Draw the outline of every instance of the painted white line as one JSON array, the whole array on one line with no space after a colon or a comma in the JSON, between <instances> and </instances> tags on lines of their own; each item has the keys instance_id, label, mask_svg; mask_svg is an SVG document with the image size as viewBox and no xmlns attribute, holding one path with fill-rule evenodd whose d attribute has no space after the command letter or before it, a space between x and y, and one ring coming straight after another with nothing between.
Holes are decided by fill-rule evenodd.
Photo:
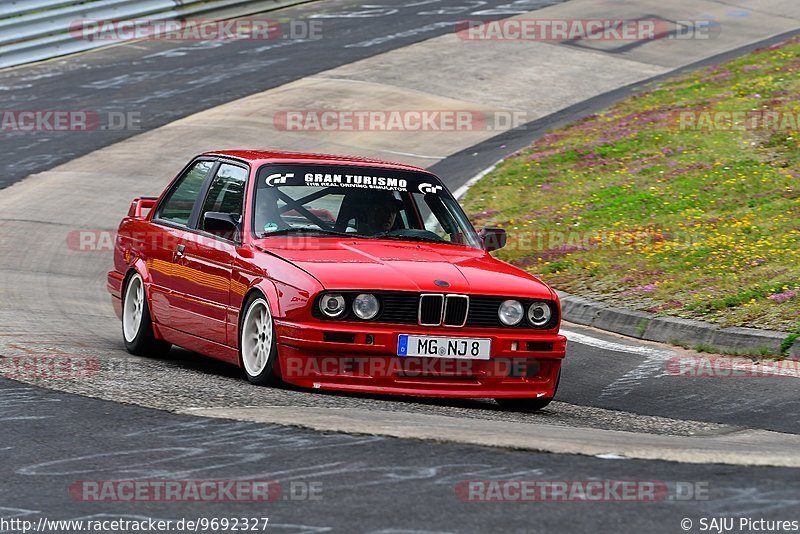
<instances>
[{"instance_id":1,"label":"painted white line","mask_svg":"<svg viewBox=\"0 0 800 534\"><path fill-rule=\"evenodd\" d=\"M499 160L494 164L473 177L455 191L453 194L456 199L460 201L464 194L465 195L468 189L489 173L493 171L503 160Z\"/></svg>"},{"instance_id":2,"label":"painted white line","mask_svg":"<svg viewBox=\"0 0 800 534\"><path fill-rule=\"evenodd\" d=\"M613 382L604 387L599 397L601 399L617 398L632 392L644 379L658 378L667 375L665 362L677 354L673 351L644 346L627 345L599 339L572 331L562 329L561 332L571 341L583 345L600 349L641 355L647 357L639 365Z\"/></svg>"},{"instance_id":3,"label":"painted white line","mask_svg":"<svg viewBox=\"0 0 800 534\"><path fill-rule=\"evenodd\" d=\"M630 459L629 457L615 454L611 453L606 453L608 454L600 454L594 456L597 458L602 459L621 460L619 459L625 460Z\"/></svg>"},{"instance_id":4,"label":"painted white line","mask_svg":"<svg viewBox=\"0 0 800 534\"><path fill-rule=\"evenodd\" d=\"M406 152L387 150L386 149L380 151L389 153L391 154L400 155L424 159L441 160L446 158L448 156L429 156L418 154Z\"/></svg>"},{"instance_id":5,"label":"painted white line","mask_svg":"<svg viewBox=\"0 0 800 534\"><path fill-rule=\"evenodd\" d=\"M655 348L651 347L622 344L604 340L562 328L560 332L570 340L583 345L612 351L632 353L650 357L659 357L666 359L676 355L674 351Z\"/></svg>"}]
</instances>

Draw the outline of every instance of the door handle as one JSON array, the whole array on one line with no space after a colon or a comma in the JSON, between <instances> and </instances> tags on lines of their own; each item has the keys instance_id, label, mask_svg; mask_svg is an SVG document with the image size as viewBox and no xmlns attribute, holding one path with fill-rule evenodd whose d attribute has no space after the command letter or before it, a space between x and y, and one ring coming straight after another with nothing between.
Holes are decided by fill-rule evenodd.
<instances>
[{"instance_id":1,"label":"door handle","mask_svg":"<svg viewBox=\"0 0 800 534\"><path fill-rule=\"evenodd\" d=\"M185 257L184 250L185 252L185 245L181 244L177 246L173 256L173 261L175 262Z\"/></svg>"}]
</instances>

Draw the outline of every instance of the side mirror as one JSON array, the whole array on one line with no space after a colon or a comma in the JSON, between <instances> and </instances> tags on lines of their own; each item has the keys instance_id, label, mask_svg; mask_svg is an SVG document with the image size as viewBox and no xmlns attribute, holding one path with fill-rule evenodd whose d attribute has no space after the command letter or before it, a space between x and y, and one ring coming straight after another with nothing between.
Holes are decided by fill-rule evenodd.
<instances>
[{"instance_id":1,"label":"side mirror","mask_svg":"<svg viewBox=\"0 0 800 534\"><path fill-rule=\"evenodd\" d=\"M238 238L239 228L239 221L233 214L221 212L205 212L203 219L203 230L220 237L234 242Z\"/></svg>"},{"instance_id":2,"label":"side mirror","mask_svg":"<svg viewBox=\"0 0 800 534\"><path fill-rule=\"evenodd\" d=\"M507 240L507 235L505 230L501 228L486 227L481 230L479 234L483 242L484 249L489 252L503 248L506 244Z\"/></svg>"}]
</instances>

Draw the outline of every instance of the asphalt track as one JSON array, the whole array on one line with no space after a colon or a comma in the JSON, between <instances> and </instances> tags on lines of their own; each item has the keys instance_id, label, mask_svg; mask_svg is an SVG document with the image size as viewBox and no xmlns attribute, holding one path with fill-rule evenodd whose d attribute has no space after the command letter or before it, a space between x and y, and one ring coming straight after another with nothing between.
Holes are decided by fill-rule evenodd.
<instances>
[{"instance_id":1,"label":"asphalt track","mask_svg":"<svg viewBox=\"0 0 800 534\"><path fill-rule=\"evenodd\" d=\"M329 438L328 434L252 423L216 421L42 390L1 381L4 434L4 514L72 518L96 514L165 517L230 515L251 511L255 505L105 504L75 502L66 491L77 478L225 478L265 476L323 482L324 498L319 502L271 502L270 517L286 531L347 530L370 531L485 531L489 529L604 531L632 528L670 532L678 531L681 517L732 515L789 519L796 508L797 469L696 465L507 451L474 446L333 434L334 446L312 446ZM322 409L358 407L373 411L378 421L382 412L446 415L478 429L482 420L539 423L677 436L733 433L744 427L797 433L800 421L795 378L692 379L664 376L662 362L676 354L675 349L642 343L570 326L572 342L559 401L540 415L511 414L500 411L489 401L429 401L315 394L290 389L249 388L234 368L177 350L164 361L129 357L122 350L116 322L105 312L78 316L89 323L81 340L66 333L76 319L47 315L53 325L38 325L25 335L17 335L13 314L25 316L26 310L4 309L3 356L32 353L101 358L102 372L90 381L25 378L28 382L98 398L166 410L213 407L305 406ZM496 504L460 502L454 495L454 483L469 477L563 479L607 478L707 482L712 490L709 500L684 503L578 503ZM99 134L95 139L59 136L27 138L68 159L112 141ZM460 180L481 170L494 154L512 148L494 138L463 152L481 157L457 155ZM204 98L228 98L206 87L197 93L171 100L164 113L185 106L183 114L210 106ZM107 54L130 53L119 47L53 63L70 72ZM30 251L25 264L51 270L45 248ZM60 80L50 98L38 104L51 109L59 92L75 86ZM195 446L194 456L176 458L169 449ZM63 288L70 280L86 282L77 272L53 281ZM45 160L35 170L43 170L58 162ZM145 456L142 461L127 461L129 454ZM139 89L152 92L154 84L142 83ZM3 288L14 303L15 288ZM172 59L207 53L201 49ZM457 158L441 161L443 170ZM14 233L6 244L20 243ZM20 169L7 169L10 177Z\"/></svg>"},{"instance_id":2,"label":"asphalt track","mask_svg":"<svg viewBox=\"0 0 800 534\"><path fill-rule=\"evenodd\" d=\"M3 455L0 517L37 522L41 519L151 519L269 517L269 532L306 533L337 532L405 533L492 532L679 532L682 518L737 516L778 520L796 519L800 483L796 470L710 465L695 465L522 452L370 436L312 432L289 427L191 417L76 396L0 381L0 419L5 427L0 443ZM455 491L460 481L489 480L624 480L657 481L669 490L657 502L464 502ZM131 480L279 480L282 492L271 502L89 502L68 489L84 481ZM306 500L304 488L317 488L319 500ZM697 488L703 499L680 499L690 493L684 488Z\"/></svg>"}]
</instances>

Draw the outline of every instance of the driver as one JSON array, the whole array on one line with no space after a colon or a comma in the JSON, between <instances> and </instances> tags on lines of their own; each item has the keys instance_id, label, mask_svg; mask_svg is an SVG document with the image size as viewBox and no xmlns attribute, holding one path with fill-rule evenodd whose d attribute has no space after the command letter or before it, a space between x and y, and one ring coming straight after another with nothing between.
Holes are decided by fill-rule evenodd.
<instances>
[{"instance_id":1,"label":"driver","mask_svg":"<svg viewBox=\"0 0 800 534\"><path fill-rule=\"evenodd\" d=\"M401 200L395 198L391 193L376 196L370 204L366 206L362 222L361 232L368 235L374 235L389 232L394 228L398 213L402 209L403 205Z\"/></svg>"}]
</instances>

